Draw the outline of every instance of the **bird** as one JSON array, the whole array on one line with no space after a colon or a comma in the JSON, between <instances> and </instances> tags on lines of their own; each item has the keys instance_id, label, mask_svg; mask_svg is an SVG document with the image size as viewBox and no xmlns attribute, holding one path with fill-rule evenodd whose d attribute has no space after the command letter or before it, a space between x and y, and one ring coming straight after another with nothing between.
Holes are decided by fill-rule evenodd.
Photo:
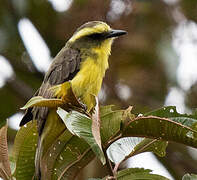
<instances>
[{"instance_id":1,"label":"bird","mask_svg":"<svg viewBox=\"0 0 197 180\"><path fill-rule=\"evenodd\" d=\"M65 97L70 93L67 93L67 88L68 82L70 83L74 94L87 112L92 112L95 105L95 100L92 95L97 96L101 88L103 79L105 75L105 73L109 66L108 59L111 52L111 47L114 39L119 36L126 34L127 32L123 30L116 30L111 28L107 23L100 21L91 21L82 25L76 30L71 38L67 41L65 45L56 56L53 60L49 68L44 77L44 79L40 87L37 91L34 96L40 96L47 99L54 98L60 98ZM56 112L56 108L44 107L31 107L27 109L20 123L20 127L32 120L36 120L37 122L38 135L39 135L36 161L40 161L41 155L44 151L41 146L43 145L45 139L50 133L52 128L60 128L59 133L64 130L64 129ZM41 180L40 162L36 162L36 176ZM44 144L47 148L47 143Z\"/></svg>"}]
</instances>

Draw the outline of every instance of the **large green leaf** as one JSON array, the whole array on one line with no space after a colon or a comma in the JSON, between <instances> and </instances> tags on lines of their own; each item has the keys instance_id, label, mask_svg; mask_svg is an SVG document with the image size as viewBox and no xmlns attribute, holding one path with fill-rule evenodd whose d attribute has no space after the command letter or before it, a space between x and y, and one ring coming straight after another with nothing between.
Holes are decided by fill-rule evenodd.
<instances>
[{"instance_id":1,"label":"large green leaf","mask_svg":"<svg viewBox=\"0 0 197 180\"><path fill-rule=\"evenodd\" d=\"M92 119L85 115L76 111L72 111L69 113L64 110L60 108L58 108L57 112L64 122L66 126L70 131L70 132L79 137L84 139L90 146L94 152L96 154L103 164L105 164L105 159L104 154L101 148L97 143L93 135L92 130Z\"/></svg>"},{"instance_id":2,"label":"large green leaf","mask_svg":"<svg viewBox=\"0 0 197 180\"><path fill-rule=\"evenodd\" d=\"M42 171L44 176L43 175L43 179L58 179L70 180L75 178L75 177L81 169L89 163L95 156L89 145L84 140L72 135L69 130L65 130L56 140L44 156L42 160L42 164L44 164Z\"/></svg>"},{"instance_id":3,"label":"large green leaf","mask_svg":"<svg viewBox=\"0 0 197 180\"><path fill-rule=\"evenodd\" d=\"M118 172L117 176L117 180L141 180L139 179L144 180L169 180L169 179L160 175L155 174L151 174L151 170L147 169L139 168L129 168Z\"/></svg>"},{"instance_id":4,"label":"large green leaf","mask_svg":"<svg viewBox=\"0 0 197 180\"><path fill-rule=\"evenodd\" d=\"M44 156L44 155L48 149L56 140L64 131L66 128L66 127L62 121L57 114L55 109L51 109L48 115L45 125L45 127L42 134L42 139L44 139L44 141L42 143L42 150L43 148L42 156Z\"/></svg>"},{"instance_id":5,"label":"large green leaf","mask_svg":"<svg viewBox=\"0 0 197 180\"><path fill-rule=\"evenodd\" d=\"M44 98L41 96L36 96L34 97L33 97L21 108L22 110L27 109L31 107L38 106L38 107L42 107L44 106L52 108L63 105L63 101L60 99L48 99Z\"/></svg>"},{"instance_id":6,"label":"large green leaf","mask_svg":"<svg viewBox=\"0 0 197 180\"><path fill-rule=\"evenodd\" d=\"M60 136L56 138L52 145L47 151L42 159L42 163L43 165L41 170L43 175L43 179L51 179L52 174L55 173L55 167L54 169L55 164L58 159L59 154L63 151L65 146L67 142L68 143L73 136L68 130L65 130ZM64 157L62 157L64 161L66 164L66 162L69 158L68 159L64 159Z\"/></svg>"},{"instance_id":7,"label":"large green leaf","mask_svg":"<svg viewBox=\"0 0 197 180\"><path fill-rule=\"evenodd\" d=\"M35 169L35 156L37 145L37 138L38 138L36 122L34 121L32 122L27 123L27 125L22 127L18 132L15 139L13 150L13 159L15 163L15 169L14 176L16 179L25 180L29 180L33 177Z\"/></svg>"},{"instance_id":8,"label":"large green leaf","mask_svg":"<svg viewBox=\"0 0 197 180\"><path fill-rule=\"evenodd\" d=\"M119 134L121 129L121 125L122 121L126 119L127 117L126 115L124 116L125 111L123 110L112 110L112 107L114 106L103 106L105 107L101 107L100 110L101 128L101 139L104 146L107 146L109 142L109 140L113 138L114 136Z\"/></svg>"},{"instance_id":9,"label":"large green leaf","mask_svg":"<svg viewBox=\"0 0 197 180\"><path fill-rule=\"evenodd\" d=\"M128 138L122 138L116 141L112 144L110 146L107 150L107 154L109 159L116 164L120 163L124 160L128 159L128 158L140 153L144 152L148 152L148 151L156 153L159 156L163 156L165 155L165 151L167 146L167 142L165 141L160 141L155 139L142 138L134 137L130 137Z\"/></svg>"},{"instance_id":10,"label":"large green leaf","mask_svg":"<svg viewBox=\"0 0 197 180\"><path fill-rule=\"evenodd\" d=\"M95 155L90 147L84 140L72 135L68 130L65 130L54 142L45 154L42 160L45 165L43 168L44 175L44 179L65 179L71 180L69 179L74 179L78 172L86 165L95 157ZM83 123L87 124L89 123L87 129L89 129L88 132L90 132L91 128L91 124L89 119L90 118L85 115L74 111L71 113L75 112L74 116L71 117L75 116L76 120L74 121L78 121L77 118L79 118L79 125L77 122L76 126L78 124L80 128ZM111 120L106 117L112 118L110 117L117 117L114 115L110 115L111 112L112 114L111 107L109 106L107 107L102 107L100 112L104 112L103 110L105 109L105 115L109 115L110 116L103 116L105 121L109 120L110 121ZM119 119L121 122L121 115L125 114L124 113L123 111L118 111L118 112L114 114L118 114ZM85 136L90 133L84 133L84 128L74 132L79 133L80 133L80 130L84 136ZM114 128L114 132L118 132L116 128ZM115 118L113 121L117 120L117 118ZM64 113L63 113L65 116L65 111ZM72 123L74 122L73 120ZM69 127L71 126L70 124ZM114 135L116 134L111 134Z\"/></svg>"},{"instance_id":11,"label":"large green leaf","mask_svg":"<svg viewBox=\"0 0 197 180\"><path fill-rule=\"evenodd\" d=\"M78 172L92 160L95 156L90 147L84 140L72 135L67 129L66 130L63 123L62 125L63 131L50 121L49 121L48 127L51 127L50 133L45 138L45 144L44 142L45 150L43 156L41 160L42 165L43 165L41 170L44 179L57 179L60 177L63 179L74 179ZM37 140L38 137L37 132L36 122L34 121L28 123L27 126L21 128L18 132L15 141L14 146L13 157L16 167L14 174L15 178L23 180L30 179L33 177L35 169L35 162L34 162L36 150Z\"/></svg>"},{"instance_id":12,"label":"large green leaf","mask_svg":"<svg viewBox=\"0 0 197 180\"><path fill-rule=\"evenodd\" d=\"M178 113L175 106L166 106L168 107L164 107L148 112L143 115L145 116L149 116L151 115L161 117L171 118L174 117L181 117L194 118L194 120L197 116L194 112L194 114L182 114Z\"/></svg>"},{"instance_id":13,"label":"large green leaf","mask_svg":"<svg viewBox=\"0 0 197 180\"><path fill-rule=\"evenodd\" d=\"M58 176L58 179L70 180L75 179L76 176L82 168L83 169L95 156L95 155L92 150L87 143L83 140L76 136L72 136L72 137L65 145L63 149L60 154L59 153L56 161L55 161L53 174L52 179L56 179ZM64 138L63 136L60 138Z\"/></svg>"},{"instance_id":14,"label":"large green leaf","mask_svg":"<svg viewBox=\"0 0 197 180\"><path fill-rule=\"evenodd\" d=\"M145 116L152 115L160 117L168 118L175 122L179 123L183 125L183 127L186 126L192 128L192 129L197 131L197 115L196 113L188 115L189 114L182 114L178 113L175 106L167 106L169 107L164 107L153 111L145 114ZM196 135L191 132L186 135L193 135L191 134Z\"/></svg>"},{"instance_id":15,"label":"large green leaf","mask_svg":"<svg viewBox=\"0 0 197 180\"><path fill-rule=\"evenodd\" d=\"M71 106L68 104L72 104L72 106L81 107L82 107L78 100L73 92L72 87L70 82L65 82L63 84L51 87L49 90L54 91L54 94L62 94L61 99L55 98L48 99L41 96L35 96L30 99L21 109L23 110L28 108L37 106L39 107L43 107L45 106L51 108L56 108L56 107L65 105L66 106ZM67 92L66 94L63 92Z\"/></svg>"},{"instance_id":16,"label":"large green leaf","mask_svg":"<svg viewBox=\"0 0 197 180\"><path fill-rule=\"evenodd\" d=\"M172 107L166 107L150 113L145 116L139 116L129 121L124 123L123 137L124 136L134 136L151 138L155 139L159 139L167 141L173 141L181 143L189 146L196 147L197 147L197 126L196 128L197 123L197 119L195 115L188 115L184 114L182 115L176 112L176 109ZM157 117L157 116L161 116L162 117Z\"/></svg>"},{"instance_id":17,"label":"large green leaf","mask_svg":"<svg viewBox=\"0 0 197 180\"><path fill-rule=\"evenodd\" d=\"M100 115L104 116L109 113L114 111L111 109L116 106L112 105L107 105L105 106L101 106L100 109Z\"/></svg>"},{"instance_id":18,"label":"large green leaf","mask_svg":"<svg viewBox=\"0 0 197 180\"><path fill-rule=\"evenodd\" d=\"M11 170L8 156L8 152L7 137L7 125L6 125L0 128L0 178L1 176L4 180L8 180L11 179Z\"/></svg>"},{"instance_id":19,"label":"large green leaf","mask_svg":"<svg viewBox=\"0 0 197 180\"><path fill-rule=\"evenodd\" d=\"M122 137L133 137L137 136L150 138L151 139L138 138L133 142L123 142L123 146L119 144L120 146L117 150L119 153L127 148L130 150L122 156L125 159L135 154L146 151L152 151L161 156L165 154L166 142L161 142L160 140L168 141L168 140L180 142L195 147L196 141L195 116L188 116L186 115L182 116L174 114L173 120L169 118L171 111L165 113L169 115L169 117L144 116L136 117L130 113L130 109L124 110L112 110L112 106L100 107L101 133L102 144L105 149L118 139ZM53 131L58 131L58 127L54 129L53 121L50 121L50 127L54 130L50 130L48 134L54 137L46 136L45 142L49 137L50 143L46 145L46 150L42 158L42 165L43 163L42 171L44 175L44 179L61 179L70 180L75 178L79 171L95 157L95 154L103 156L103 155L91 132L92 131L91 127L92 123L90 118L86 115L75 111L67 112L59 108L58 112L65 121L66 126L70 129L65 129L53 136L53 132ZM27 126L20 129L17 135L14 150L15 148L15 156L16 165L15 176L20 179L28 179L34 175L34 165L35 145L37 142L37 132L35 123L30 122ZM124 174L124 178L133 177L132 173ZM146 176L152 179L153 175L150 173ZM143 174L139 173L138 176L143 178ZM79 136L73 136L70 131L74 134ZM115 162L120 162L122 159L117 161L113 160ZM26 163L26 158L28 159L28 163ZM156 174L154 178L159 177ZM122 174L119 178L123 178Z\"/></svg>"},{"instance_id":20,"label":"large green leaf","mask_svg":"<svg viewBox=\"0 0 197 180\"><path fill-rule=\"evenodd\" d=\"M150 173L153 171L149 169L139 168L128 168L117 172L117 174L115 176L116 179L119 180L169 180L169 179L160 175ZM104 177L104 178L101 179L104 180L110 179L114 179L114 177ZM87 179L90 180L101 180L98 178L89 178L91 179Z\"/></svg>"},{"instance_id":21,"label":"large green leaf","mask_svg":"<svg viewBox=\"0 0 197 180\"><path fill-rule=\"evenodd\" d=\"M127 117L127 119L122 115L121 119L123 123L121 131L121 137L129 137L133 136L144 137L148 137L145 139L137 138L124 138L117 141L111 145L107 152L110 159L116 164L138 153L148 151L154 152L160 156L165 156L165 149L167 145L167 141L174 141L182 143L190 146L197 147L196 139L197 135L196 127L197 119L196 115L178 114L175 107L165 107L146 114L145 116L141 115L135 118L131 115L130 116L128 111L124 111L130 119L129 121ZM112 112L111 106L107 106L109 107L104 107L104 112L106 116L107 111ZM152 138L148 140L147 138ZM116 133L117 135L120 133Z\"/></svg>"}]
</instances>

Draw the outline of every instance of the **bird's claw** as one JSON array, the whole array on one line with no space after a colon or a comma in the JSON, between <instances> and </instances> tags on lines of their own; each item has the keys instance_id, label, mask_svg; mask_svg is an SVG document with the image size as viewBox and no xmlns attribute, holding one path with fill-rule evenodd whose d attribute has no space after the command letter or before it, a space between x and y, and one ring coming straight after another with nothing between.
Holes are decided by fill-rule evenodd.
<instances>
[{"instance_id":1,"label":"bird's claw","mask_svg":"<svg viewBox=\"0 0 197 180\"><path fill-rule=\"evenodd\" d=\"M86 111L87 111L87 105L83 103L79 100L79 103L83 110Z\"/></svg>"}]
</instances>

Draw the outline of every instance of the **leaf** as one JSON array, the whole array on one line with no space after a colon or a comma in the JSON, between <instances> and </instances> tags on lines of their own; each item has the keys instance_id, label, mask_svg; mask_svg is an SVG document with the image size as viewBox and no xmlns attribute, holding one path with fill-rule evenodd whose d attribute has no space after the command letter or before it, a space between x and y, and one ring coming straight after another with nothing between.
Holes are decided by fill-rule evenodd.
<instances>
[{"instance_id":1,"label":"leaf","mask_svg":"<svg viewBox=\"0 0 197 180\"><path fill-rule=\"evenodd\" d=\"M103 164L105 164L106 161L105 160L104 154L102 150L97 143L92 133L92 121L89 117L84 114L80 113L76 111L72 111L69 113L64 110L60 108L58 108L57 112L61 118L64 122L66 126L72 134L76 135L81 138L82 138L89 144L93 151Z\"/></svg>"},{"instance_id":2,"label":"leaf","mask_svg":"<svg viewBox=\"0 0 197 180\"><path fill-rule=\"evenodd\" d=\"M72 135L69 130L65 130L57 139L44 156L43 160L43 164L46 164L43 168L44 175L43 179L61 179L68 180L75 179L75 178L79 171L91 161L95 156L90 147L84 140Z\"/></svg>"},{"instance_id":3,"label":"leaf","mask_svg":"<svg viewBox=\"0 0 197 180\"><path fill-rule=\"evenodd\" d=\"M14 143L13 152L12 154L16 169L15 168L14 177L17 179L25 180L29 180L32 179L33 176L35 171L35 157L37 145L37 138L38 138L36 122L34 121L32 122L27 123L27 125L20 128L20 129L17 133Z\"/></svg>"},{"instance_id":4,"label":"leaf","mask_svg":"<svg viewBox=\"0 0 197 180\"><path fill-rule=\"evenodd\" d=\"M110 139L111 139L120 132L121 128L121 124L124 118L124 112L125 111L121 110L112 111L111 106L109 106L101 108L101 113L103 110L103 108L107 108L104 110L104 114L100 113L101 125L101 139L104 146L108 146L106 145L108 144Z\"/></svg>"},{"instance_id":5,"label":"leaf","mask_svg":"<svg viewBox=\"0 0 197 180\"><path fill-rule=\"evenodd\" d=\"M87 148L87 145L85 141L84 142L76 136L73 136L71 140L68 144L66 144L65 148L58 157L54 167L55 172L52 179L56 179L53 177L58 177L59 180L61 179L68 180L75 179L76 176L79 172L84 167L95 157L95 155L92 150L89 146ZM66 161L62 161L65 159L66 159Z\"/></svg>"},{"instance_id":6,"label":"leaf","mask_svg":"<svg viewBox=\"0 0 197 180\"><path fill-rule=\"evenodd\" d=\"M155 139L154 140L152 139L145 138L144 141L136 146L135 149L139 149L139 153L142 152L152 152L156 154L156 155L160 157L164 157L166 154L166 150L168 143L167 141L162 141Z\"/></svg>"},{"instance_id":7,"label":"leaf","mask_svg":"<svg viewBox=\"0 0 197 180\"><path fill-rule=\"evenodd\" d=\"M182 114L178 113L175 106L166 106L168 107L163 107L152 111L145 114L143 115L146 116L151 116L149 115L155 116L168 118L177 117L185 117L192 118L196 118L196 114L192 115L192 114L190 115L186 114Z\"/></svg>"},{"instance_id":8,"label":"leaf","mask_svg":"<svg viewBox=\"0 0 197 180\"><path fill-rule=\"evenodd\" d=\"M94 96L93 95L94 99L95 97L96 105L94 109L94 113L92 115L92 133L95 140L97 144L100 148L102 150L101 140L100 127L101 122L100 118L99 105L98 98Z\"/></svg>"},{"instance_id":9,"label":"leaf","mask_svg":"<svg viewBox=\"0 0 197 180\"><path fill-rule=\"evenodd\" d=\"M127 157L130 155L131 156L132 156L131 153L134 152L134 149L137 144L141 143L144 139L145 138L140 138L134 137L132 138L122 138L116 141L112 144L111 144L107 150L107 154L109 159L116 164L120 163L122 161Z\"/></svg>"},{"instance_id":10,"label":"leaf","mask_svg":"<svg viewBox=\"0 0 197 180\"><path fill-rule=\"evenodd\" d=\"M36 165L39 164L39 160L40 162L40 163L42 179L46 179L42 176L44 176L47 170L47 175L51 171L45 168L46 167L47 167L46 163L42 160L46 153L47 155L48 150L53 144L60 135L65 131L66 127L56 112L56 109L50 109L49 113L48 114L44 129L42 133L40 140L39 138L39 143L37 152L36 157ZM48 154L49 159L53 159L51 157L51 154ZM38 171L38 167L36 166L36 171ZM45 178L48 179L50 178Z\"/></svg>"},{"instance_id":11,"label":"leaf","mask_svg":"<svg viewBox=\"0 0 197 180\"><path fill-rule=\"evenodd\" d=\"M64 131L66 128L66 127L56 112L56 110L55 109L51 109L48 114L47 119L44 130L42 134L42 139L44 139L44 141L42 143L42 147L41 147L43 152L42 153L42 157L45 154L48 149L54 142Z\"/></svg>"},{"instance_id":12,"label":"leaf","mask_svg":"<svg viewBox=\"0 0 197 180\"><path fill-rule=\"evenodd\" d=\"M52 173L55 173L54 166L54 165L58 159L59 154L63 151L64 151L64 147L67 142L69 142L73 135L67 130L65 130L61 135L57 137L51 146L44 155L44 156L41 161L43 165L41 171L43 175L43 179L51 179ZM65 157L65 160L69 160L67 159ZM64 157L62 157L63 158L64 160ZM65 162L66 164L66 161Z\"/></svg>"},{"instance_id":13,"label":"leaf","mask_svg":"<svg viewBox=\"0 0 197 180\"><path fill-rule=\"evenodd\" d=\"M175 106L167 106L169 107L164 107L153 111L146 114L145 113L146 117L148 115L152 115L162 117L168 118L175 122L182 124L184 126L186 126L192 128L192 129L197 131L197 114L189 114L191 115L186 114L182 114L178 113Z\"/></svg>"},{"instance_id":14,"label":"leaf","mask_svg":"<svg viewBox=\"0 0 197 180\"><path fill-rule=\"evenodd\" d=\"M197 180L197 175L195 174L185 174L182 179L183 180Z\"/></svg>"},{"instance_id":15,"label":"leaf","mask_svg":"<svg viewBox=\"0 0 197 180\"><path fill-rule=\"evenodd\" d=\"M76 136L72 136L69 140L69 137L68 132L65 131L58 139L49 149L49 150L46 154L45 153L48 166L47 165L46 169L51 169L52 175L52 179L65 179L71 180L69 179L74 179L77 173L95 157L95 156L88 144L82 139L80 139ZM121 120L126 117L124 112L126 112L122 110L114 111L111 110L112 106L106 106L100 108L101 120L101 123L103 127L102 130L107 131L107 133L103 133L103 135L107 135L111 134L110 138L114 136L120 128L121 124ZM60 149L54 154L52 153L57 150L58 147ZM51 159L55 159L52 163ZM116 119L109 119L113 117ZM51 157L49 158L50 153L51 153ZM108 127L110 128L110 133L109 131ZM47 177L43 179L49 179ZM102 113L104 113L104 116L101 114ZM107 124L109 126L104 126ZM105 121L104 124L102 121ZM88 119L84 119L85 121ZM81 122L83 123L83 119ZM58 156L54 155L58 154ZM64 112L63 115L65 115ZM114 125L115 122L115 127Z\"/></svg>"},{"instance_id":16,"label":"leaf","mask_svg":"<svg viewBox=\"0 0 197 180\"><path fill-rule=\"evenodd\" d=\"M145 117L143 116L139 116L141 117L137 117L126 124L123 126L126 127L123 132L123 136L126 137L131 136L140 137L144 137L163 140L168 141L173 141L181 143L189 146L196 147L197 147L197 136L197 132L195 129L195 127L197 120L193 118L181 117L173 117L173 120L169 119L170 118L165 118L153 116L149 116Z\"/></svg>"},{"instance_id":17,"label":"leaf","mask_svg":"<svg viewBox=\"0 0 197 180\"><path fill-rule=\"evenodd\" d=\"M117 172L117 173L116 177L108 177L110 176L102 178L102 180L108 180L112 179L123 180L169 180L169 179L160 175L150 173L153 171L149 169L139 168L129 168L122 170ZM98 178L90 178L87 180L101 180Z\"/></svg>"},{"instance_id":18,"label":"leaf","mask_svg":"<svg viewBox=\"0 0 197 180\"><path fill-rule=\"evenodd\" d=\"M57 107L63 105L63 101L60 99L48 99L44 98L41 96L37 96L33 97L21 108L20 109L24 110L29 108L32 107L36 106L41 107L45 106L51 108Z\"/></svg>"},{"instance_id":19,"label":"leaf","mask_svg":"<svg viewBox=\"0 0 197 180\"><path fill-rule=\"evenodd\" d=\"M6 180L9 180L11 177L11 170L8 156L8 152L7 137L7 130L8 126L6 125L0 128L0 177L1 177Z\"/></svg>"},{"instance_id":20,"label":"leaf","mask_svg":"<svg viewBox=\"0 0 197 180\"><path fill-rule=\"evenodd\" d=\"M152 171L148 169L138 168L130 168L120 171L118 171L117 178L117 180L140 180L138 179L147 180L169 180L169 179L160 175L155 174L151 174Z\"/></svg>"},{"instance_id":21,"label":"leaf","mask_svg":"<svg viewBox=\"0 0 197 180\"><path fill-rule=\"evenodd\" d=\"M112 144L110 146L107 150L107 154L109 159L116 164L118 164L127 159L129 159L128 158L143 152L153 152L160 156L164 156L165 154L165 150L167 146L167 142L163 141L159 141L155 139L156 140L146 138L130 137L128 138L122 138L116 141Z\"/></svg>"},{"instance_id":22,"label":"leaf","mask_svg":"<svg viewBox=\"0 0 197 180\"><path fill-rule=\"evenodd\" d=\"M156 138L154 139L145 139L136 144L134 151L135 152L131 152L131 155L149 150L162 155L165 153L165 149L166 143L163 144L159 141L161 133L166 132L166 133L171 132L169 127L171 127L174 132L165 137L164 140L171 139L178 135L178 139L181 139L183 134L190 139L195 139L195 127L194 125L196 120L194 116L188 118L184 121L185 125L178 123L179 118L173 117L177 122L174 121L168 118L158 117L153 116L143 117L134 117L130 112L130 108L126 110L112 110L112 106L106 106L100 108L101 132L101 136L103 147L106 148L113 142L114 142L121 137L140 136L145 137L147 132L149 138ZM56 136L50 144L42 159L43 164L47 165L43 167L42 172L45 172L44 176L45 175L44 179L61 179L70 180L75 178L79 171L93 159L95 155L90 147L86 141L88 141L92 145L91 138L93 138L93 143L97 149L95 150L99 150L99 147L91 133L92 131L91 127L92 123L91 119L87 115L74 111L67 113L66 111L62 111L62 117L68 118L65 123L68 124L69 130L67 129L63 130L57 137ZM70 132L70 128L73 134L78 134L79 137L73 136ZM149 174L150 178L148 179L152 179L153 174ZM175 127L182 132L180 134L175 128ZM187 124L186 121L190 120L189 121L193 122ZM160 123L164 123L165 124L160 127ZM190 136L188 132L194 133ZM190 140L185 143L190 143ZM159 175L155 175L156 178ZM188 124L192 127L187 126Z\"/></svg>"},{"instance_id":23,"label":"leaf","mask_svg":"<svg viewBox=\"0 0 197 180\"><path fill-rule=\"evenodd\" d=\"M105 106L101 106L100 109L100 115L104 116L109 113L113 112L112 107L113 109L114 105L109 105Z\"/></svg>"}]
</instances>

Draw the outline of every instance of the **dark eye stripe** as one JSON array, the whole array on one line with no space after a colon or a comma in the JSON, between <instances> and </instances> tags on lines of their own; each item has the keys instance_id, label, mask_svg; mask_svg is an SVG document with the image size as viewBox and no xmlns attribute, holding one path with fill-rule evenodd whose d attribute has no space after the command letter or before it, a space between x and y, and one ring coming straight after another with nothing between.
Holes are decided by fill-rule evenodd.
<instances>
[{"instance_id":1,"label":"dark eye stripe","mask_svg":"<svg viewBox=\"0 0 197 180\"><path fill-rule=\"evenodd\" d=\"M97 40L105 38L104 37L105 33L96 33L92 34L88 36L89 38Z\"/></svg>"}]
</instances>

